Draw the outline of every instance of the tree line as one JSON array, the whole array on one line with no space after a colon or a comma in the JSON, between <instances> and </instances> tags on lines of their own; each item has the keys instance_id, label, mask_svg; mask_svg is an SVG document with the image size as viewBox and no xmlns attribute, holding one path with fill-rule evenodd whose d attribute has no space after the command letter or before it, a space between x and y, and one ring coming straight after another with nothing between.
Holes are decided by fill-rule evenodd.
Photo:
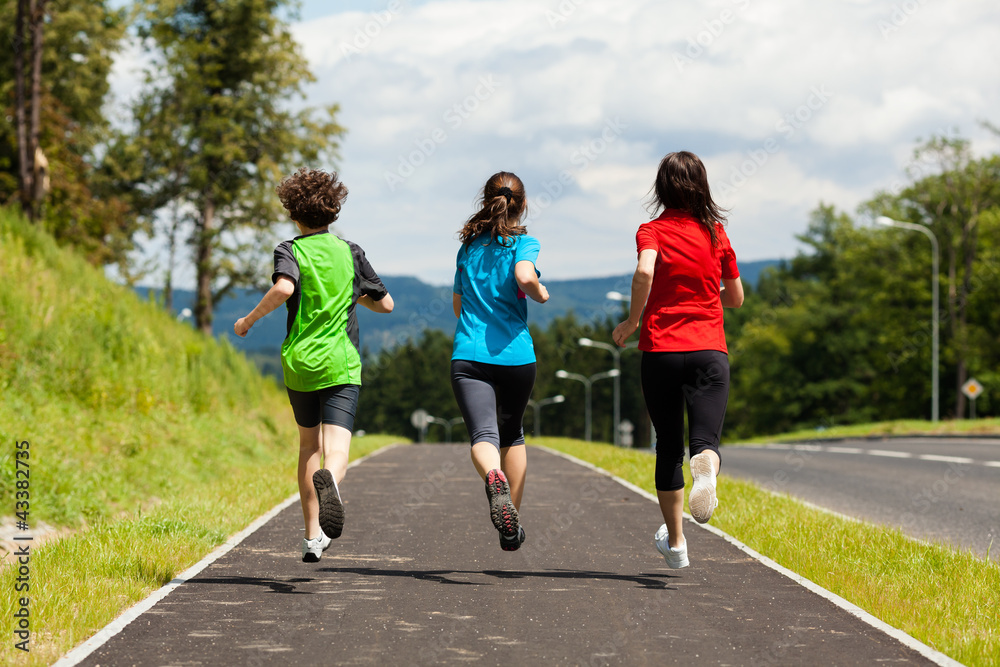
<instances>
[{"instance_id":1,"label":"tree line","mask_svg":"<svg viewBox=\"0 0 1000 667\"><path fill-rule=\"evenodd\" d=\"M932 248L924 234L871 224L876 216L923 225L935 235L940 246L940 384L941 418L965 418L969 407L960 387L973 376L986 388L976 405L977 416L996 415L1000 388L1000 314L993 291L1000 277L1000 156L974 157L966 139L935 136L916 147L907 183L877 193L852 215L822 203L811 214L806 231L798 237L805 247L794 258L765 271L756 287L747 285L744 307L724 313L733 379L724 433L726 439L891 419L930 419L931 413ZM370 430L413 434L409 416L418 407L446 420L460 416L449 386L450 334L427 330L418 339L368 358L358 424ZM542 434L581 438L584 432L584 392L581 383L554 377L557 369L588 376L613 368L610 353L578 344L580 337L610 343L612 327L625 315L619 303L602 312L557 318L546 330L532 329L538 363L533 400L564 394L566 402L541 409ZM635 425L635 445L649 445L649 427L640 390L639 351L623 350L621 360L622 417ZM593 439L612 442L612 381L606 378L593 384ZM444 427L431 425L428 437L443 440ZM536 427L530 407L524 421L526 434ZM454 439L466 437L459 427Z\"/></svg>"},{"instance_id":2,"label":"tree line","mask_svg":"<svg viewBox=\"0 0 1000 667\"><path fill-rule=\"evenodd\" d=\"M12 48L0 50L0 96L6 122L0 123L0 203L12 203L63 243L75 246L95 265L116 265L125 281L136 281L154 267L131 264L130 252L151 235L167 239L164 294L169 308L173 269L179 253L187 253L197 273L196 327L210 333L215 303L235 287L255 285L261 250L274 222L283 218L273 195L275 183L300 165L334 161L343 132L336 107L303 107L304 88L313 78L288 26L295 10L292 0L144 0L116 9L110 0L0 0L0 39ZM822 203L811 215L800 254L764 275L741 309L725 313L733 376L726 432L731 437L878 419L930 416L931 256L926 237L905 230L871 225L876 215L922 225L936 236L941 248L941 416L963 418L969 407L960 387L973 376L987 388L977 403L978 415L996 414L999 315L989 290L1000 269L1000 156L976 157L961 136L935 136L918 144L906 182L874 195L853 215ZM407 344L369 357L360 424L367 429L409 432L409 414L419 406L442 418L458 417L448 383L449 334L429 331ZM589 376L613 367L610 353L578 345L580 337L609 342L620 304L598 313L578 313L533 331L539 362L535 399L564 394L567 402L542 409L542 433L579 436L583 433L583 385L554 377L557 369ZM634 423L636 443L650 440L638 380L639 352L622 353L622 417ZM128 99L108 103L112 64L125 53L142 67ZM598 380L593 387L594 438L611 441L612 380ZM525 424L530 432L535 414L529 409Z\"/></svg>"},{"instance_id":3,"label":"tree line","mask_svg":"<svg viewBox=\"0 0 1000 667\"><path fill-rule=\"evenodd\" d=\"M155 267L135 265L128 260L140 239L158 235L168 240L164 292L169 307L173 268L178 253L187 252L196 269L197 297L194 315L197 328L210 334L215 304L236 287L256 284L261 247L271 244L270 229L282 217L272 192L280 179L302 164L328 163L335 158L343 128L336 122L338 107L296 108L313 77L285 19L293 18L296 4L290 0L143 0L116 10L108 0L0 0L0 39L13 48L0 50L0 68L13 76L0 78L0 99L14 122L0 125L0 202L17 202L28 218L42 225L60 241L76 246L96 265L116 265L124 280L133 283ZM114 59L126 50L143 65L140 80L125 101L109 104L109 78Z\"/></svg>"}]
</instances>

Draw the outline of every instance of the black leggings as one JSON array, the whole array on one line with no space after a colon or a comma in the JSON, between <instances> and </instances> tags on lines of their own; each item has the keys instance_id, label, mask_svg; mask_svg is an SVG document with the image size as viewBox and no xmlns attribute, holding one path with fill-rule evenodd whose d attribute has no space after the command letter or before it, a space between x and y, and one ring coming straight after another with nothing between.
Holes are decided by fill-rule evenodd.
<instances>
[{"instance_id":1,"label":"black leggings","mask_svg":"<svg viewBox=\"0 0 1000 667\"><path fill-rule=\"evenodd\" d=\"M524 444L522 424L523 415L532 391L536 370L535 363L516 366L506 366L454 359L451 363L451 380L454 393L470 436L471 444L479 442L489 442L499 449Z\"/></svg>"},{"instance_id":2,"label":"black leggings","mask_svg":"<svg viewBox=\"0 0 1000 667\"><path fill-rule=\"evenodd\" d=\"M719 351L706 350L689 352L643 352L641 367L642 388L646 404L657 435L656 452L655 483L657 491L672 491L684 488L683 464L684 456L684 408L686 403L688 420L690 456L694 456L708 449L719 455L719 445L729 391L730 372L727 353Z\"/></svg>"}]
</instances>

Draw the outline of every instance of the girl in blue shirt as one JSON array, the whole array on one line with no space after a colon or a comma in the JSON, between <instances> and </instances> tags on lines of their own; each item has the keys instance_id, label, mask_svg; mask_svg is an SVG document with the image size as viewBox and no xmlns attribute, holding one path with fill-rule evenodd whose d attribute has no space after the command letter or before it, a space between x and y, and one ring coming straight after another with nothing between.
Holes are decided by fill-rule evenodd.
<instances>
[{"instance_id":1,"label":"girl in blue shirt","mask_svg":"<svg viewBox=\"0 0 1000 667\"><path fill-rule=\"evenodd\" d=\"M535 267L540 245L520 223L526 213L526 199L522 181L512 173L502 171L490 177L482 191L480 210L470 217L459 234L463 245L459 250L453 292L453 309L458 318L451 365L451 384L471 438L473 464L486 485L492 521L500 535L501 548L508 551L517 550L526 538L517 518L526 474L526 455L521 421L535 380L535 356L527 322L526 296L542 304L550 298Z\"/></svg>"}]
</instances>

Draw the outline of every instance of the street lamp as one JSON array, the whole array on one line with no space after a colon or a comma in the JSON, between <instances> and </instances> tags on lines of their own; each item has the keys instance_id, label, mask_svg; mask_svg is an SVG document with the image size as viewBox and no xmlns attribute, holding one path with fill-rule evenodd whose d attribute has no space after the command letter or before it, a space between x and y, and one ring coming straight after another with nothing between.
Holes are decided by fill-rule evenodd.
<instances>
[{"instance_id":1,"label":"street lamp","mask_svg":"<svg viewBox=\"0 0 1000 667\"><path fill-rule=\"evenodd\" d=\"M448 420L427 415L426 422L438 424L444 426L446 434L446 443L450 444L452 440L451 435L453 426L464 421L462 417L453 418Z\"/></svg>"},{"instance_id":2,"label":"street lamp","mask_svg":"<svg viewBox=\"0 0 1000 667\"><path fill-rule=\"evenodd\" d=\"M555 374L557 378L564 379L570 379L582 382L585 387L585 441L591 441L591 418L592 412L591 407L592 389L592 383L600 379L616 377L620 375L620 370L614 369L592 375L589 377L559 369Z\"/></svg>"},{"instance_id":3,"label":"street lamp","mask_svg":"<svg viewBox=\"0 0 1000 667\"><path fill-rule=\"evenodd\" d=\"M925 226L895 220L885 216L878 216L875 221L879 224L921 232L929 238L932 248L932 363L932 422L937 422L939 418L939 267L940 261L938 240L931 230Z\"/></svg>"},{"instance_id":4,"label":"street lamp","mask_svg":"<svg viewBox=\"0 0 1000 667\"><path fill-rule=\"evenodd\" d=\"M528 399L528 404L533 407L534 411L533 432L534 437L541 437L540 429L541 409L543 406L562 403L566 400L562 394L536 401L532 399Z\"/></svg>"},{"instance_id":5,"label":"street lamp","mask_svg":"<svg viewBox=\"0 0 1000 667\"><path fill-rule=\"evenodd\" d=\"M619 432L620 418L620 382L621 354L617 346L611 344L595 341L585 337L578 340L579 345L585 347L591 347L606 350L612 353L614 360L614 366L618 373L614 378L613 415L613 445L620 446L620 436Z\"/></svg>"}]
</instances>

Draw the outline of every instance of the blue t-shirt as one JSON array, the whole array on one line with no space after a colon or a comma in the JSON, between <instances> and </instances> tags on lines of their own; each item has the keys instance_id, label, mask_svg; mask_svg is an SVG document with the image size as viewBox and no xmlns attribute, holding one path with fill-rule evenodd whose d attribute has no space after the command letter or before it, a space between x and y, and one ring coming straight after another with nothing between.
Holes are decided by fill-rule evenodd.
<instances>
[{"instance_id":1,"label":"blue t-shirt","mask_svg":"<svg viewBox=\"0 0 1000 667\"><path fill-rule=\"evenodd\" d=\"M484 234L458 250L453 292L461 296L461 312L455 334L452 359L472 361L507 366L523 365L535 362L535 354L527 323L527 297L518 287L514 274L514 267L518 261L530 261L535 265L541 246L535 237L524 235L509 238L506 247L501 240L493 241Z\"/></svg>"}]
</instances>

